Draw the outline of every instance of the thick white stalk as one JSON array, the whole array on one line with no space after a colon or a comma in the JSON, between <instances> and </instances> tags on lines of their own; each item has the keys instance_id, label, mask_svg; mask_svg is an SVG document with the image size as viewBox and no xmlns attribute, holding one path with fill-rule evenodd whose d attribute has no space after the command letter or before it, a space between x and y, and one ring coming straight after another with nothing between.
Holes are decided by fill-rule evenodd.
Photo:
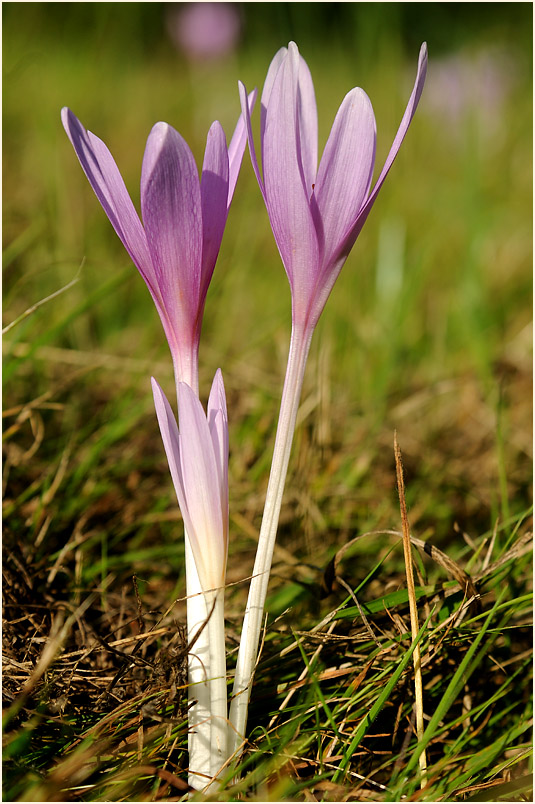
<instances>
[{"instance_id":1,"label":"thick white stalk","mask_svg":"<svg viewBox=\"0 0 535 804\"><path fill-rule=\"evenodd\" d=\"M208 683L210 676L210 659L208 626L203 628L207 618L206 603L198 575L188 534L184 527L187 610L187 625L188 643L194 643L187 658L188 666L188 746L189 766L188 783L195 789L204 789L211 776L211 754L210 689ZM181 381L185 382L198 394L197 360L193 358L191 362L179 367L174 360L176 386Z\"/></svg>"},{"instance_id":2,"label":"thick white stalk","mask_svg":"<svg viewBox=\"0 0 535 804\"><path fill-rule=\"evenodd\" d=\"M229 753L238 752L245 736L249 698L256 661L264 608L281 505L307 358L313 331L297 329L294 325L290 346L271 469L257 551L242 630L229 718Z\"/></svg>"},{"instance_id":3,"label":"thick white stalk","mask_svg":"<svg viewBox=\"0 0 535 804\"><path fill-rule=\"evenodd\" d=\"M224 610L224 588L210 591L206 595L206 604L209 620L207 628L209 635L210 661L210 677L209 681L211 714L211 764L210 771L212 776L217 778L221 769L228 757L228 719L227 696L226 661Z\"/></svg>"},{"instance_id":4,"label":"thick white stalk","mask_svg":"<svg viewBox=\"0 0 535 804\"><path fill-rule=\"evenodd\" d=\"M189 539L185 530L185 538L187 613L187 624L188 640L190 644L195 640L188 656L188 723L189 785L198 790L204 789L211 776L211 758L210 688L208 682L210 674L209 625L203 627L207 618L206 602L201 587Z\"/></svg>"}]
</instances>

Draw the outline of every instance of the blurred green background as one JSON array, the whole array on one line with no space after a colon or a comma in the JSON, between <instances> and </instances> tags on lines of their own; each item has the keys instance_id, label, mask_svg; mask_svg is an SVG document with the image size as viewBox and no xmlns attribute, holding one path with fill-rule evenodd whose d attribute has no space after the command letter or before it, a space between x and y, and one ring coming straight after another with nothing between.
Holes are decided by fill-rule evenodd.
<instances>
[{"instance_id":1,"label":"blurred green background","mask_svg":"<svg viewBox=\"0 0 535 804\"><path fill-rule=\"evenodd\" d=\"M200 165L208 125L219 118L229 137L239 114L237 80L260 89L274 51L294 38L311 69L316 88L322 145L343 96L356 84L365 88L373 103L378 124L377 175L400 122L414 80L420 43L429 42L429 76L416 117L373 211L338 280L315 335L281 523L280 550L319 565L358 530L397 526L392 449L394 427L404 453L412 524L418 533L466 551L459 529L475 535L515 527L529 503L530 480L532 103L531 72L532 6L528 3L247 3L235 5L240 34L229 52L208 58L192 55L175 43L180 5L161 3L3 3L4 326L74 278L83 260L79 283L42 306L7 333L4 342L6 441L5 511L11 535L56 556L75 531L92 555L82 572L103 577L112 566L121 576L140 566L148 583L165 578L173 589L182 558L167 546L176 543L176 509L150 398L149 374L154 373L171 394L171 367L165 339L147 291L87 183L59 120L64 104L108 144L137 205L143 148L152 124L163 119L182 132ZM215 368L222 366L229 397L231 428L231 582L248 573L262 507L289 336L289 290L247 152L206 307L201 350L201 395L206 395ZM174 562L172 571L154 562L159 556Z\"/></svg>"}]
</instances>

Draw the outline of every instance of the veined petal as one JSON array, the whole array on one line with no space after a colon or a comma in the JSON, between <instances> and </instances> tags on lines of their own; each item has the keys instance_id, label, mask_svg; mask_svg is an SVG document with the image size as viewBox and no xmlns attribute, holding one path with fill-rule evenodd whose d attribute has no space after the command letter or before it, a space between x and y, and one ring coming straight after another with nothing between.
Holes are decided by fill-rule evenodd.
<instances>
[{"instance_id":1,"label":"veined petal","mask_svg":"<svg viewBox=\"0 0 535 804\"><path fill-rule=\"evenodd\" d=\"M180 500L183 495L183 483L180 470L179 439L179 433L176 420L169 403L163 391L155 379L151 377L151 382L156 413L170 471L177 496L180 505Z\"/></svg>"},{"instance_id":2,"label":"veined petal","mask_svg":"<svg viewBox=\"0 0 535 804\"><path fill-rule=\"evenodd\" d=\"M249 107L247 91L243 83L239 81L238 83L240 100L242 111L242 115L245 121L248 142L252 165L265 203L266 201L264 184L257 159L251 123L251 112Z\"/></svg>"},{"instance_id":3,"label":"veined petal","mask_svg":"<svg viewBox=\"0 0 535 804\"><path fill-rule=\"evenodd\" d=\"M304 184L300 143L298 137L298 111L297 106L298 86L299 54L296 47L290 47L277 73L269 99L266 115L263 146L263 163L266 204L272 228L292 289L293 304L299 308L307 304L315 280L319 258L318 242L309 204L308 192Z\"/></svg>"},{"instance_id":4,"label":"veined petal","mask_svg":"<svg viewBox=\"0 0 535 804\"><path fill-rule=\"evenodd\" d=\"M229 184L229 161L225 135L219 122L215 120L208 133L201 179L202 231L203 235L201 283L200 287L199 298L204 301L213 272L221 244L227 216L227 203Z\"/></svg>"},{"instance_id":5,"label":"veined petal","mask_svg":"<svg viewBox=\"0 0 535 804\"><path fill-rule=\"evenodd\" d=\"M317 109L313 82L308 66L302 56L299 56L298 89L297 101L298 131L305 188L309 191L307 195L311 196L316 179L318 154L318 126ZM297 45L291 41L289 48L294 47L297 51Z\"/></svg>"},{"instance_id":6,"label":"veined petal","mask_svg":"<svg viewBox=\"0 0 535 804\"><path fill-rule=\"evenodd\" d=\"M86 130L71 110L65 106L61 112L63 125L84 171L95 193L111 223L133 261L141 273L153 295L157 297L157 285L143 227L115 162L109 150L102 140Z\"/></svg>"},{"instance_id":7,"label":"veined petal","mask_svg":"<svg viewBox=\"0 0 535 804\"><path fill-rule=\"evenodd\" d=\"M370 189L375 156L376 126L372 105L366 93L361 88L355 88L346 95L336 115L319 167L314 192L318 208L323 250L322 261L327 264L356 218Z\"/></svg>"},{"instance_id":8,"label":"veined petal","mask_svg":"<svg viewBox=\"0 0 535 804\"><path fill-rule=\"evenodd\" d=\"M178 383L178 403L180 428L179 441L180 466L185 502L191 527L188 531L199 575L205 590L220 586L224 583L227 555L227 545L226 532L221 503L221 491L218 466L211 434L207 419L199 399L189 386L184 383Z\"/></svg>"},{"instance_id":9,"label":"veined petal","mask_svg":"<svg viewBox=\"0 0 535 804\"><path fill-rule=\"evenodd\" d=\"M228 421L225 392L221 370L218 369L214 378L208 402L207 413L207 419L212 440L214 451L218 465L221 494L221 505L224 525L228 524L228 468L229 448Z\"/></svg>"},{"instance_id":10,"label":"veined petal","mask_svg":"<svg viewBox=\"0 0 535 804\"><path fill-rule=\"evenodd\" d=\"M228 150L229 172L229 180L227 204L227 209L230 207L241 166L247 138L247 124L243 114L241 114L232 137ZM253 111L257 96L257 90L255 89L248 95L247 102L249 116Z\"/></svg>"},{"instance_id":11,"label":"veined petal","mask_svg":"<svg viewBox=\"0 0 535 804\"><path fill-rule=\"evenodd\" d=\"M277 52L270 63L264 84L261 99L261 106L260 113L261 115L260 126L261 152L263 161L263 145L267 108L277 73L287 54L288 50L286 47L282 47Z\"/></svg>"},{"instance_id":12,"label":"veined petal","mask_svg":"<svg viewBox=\"0 0 535 804\"><path fill-rule=\"evenodd\" d=\"M202 219L200 185L194 158L185 140L171 126L160 122L153 127L148 138L143 161L141 181L141 199L142 213L148 245L166 307L179 334L189 335L196 324L199 308L202 250Z\"/></svg>"},{"instance_id":13,"label":"veined petal","mask_svg":"<svg viewBox=\"0 0 535 804\"><path fill-rule=\"evenodd\" d=\"M427 44L423 43L420 50L416 80L407 106L397 133L379 177L372 191L360 210L357 220L349 230L339 251L339 259L344 259L351 249L363 226L399 150L417 108L423 89L426 76L428 56L427 51Z\"/></svg>"}]
</instances>

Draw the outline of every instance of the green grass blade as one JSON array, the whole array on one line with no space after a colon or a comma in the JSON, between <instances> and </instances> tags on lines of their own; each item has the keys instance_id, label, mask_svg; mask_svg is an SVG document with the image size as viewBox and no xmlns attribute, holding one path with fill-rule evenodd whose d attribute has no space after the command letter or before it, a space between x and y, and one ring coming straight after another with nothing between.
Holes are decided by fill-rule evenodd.
<instances>
[{"instance_id":1,"label":"green grass blade","mask_svg":"<svg viewBox=\"0 0 535 804\"><path fill-rule=\"evenodd\" d=\"M338 770L334 773L333 780L335 783L341 779L345 770L349 764L352 756L367 731L385 704L398 681L408 664L416 646L420 642L424 635L431 617L434 612L432 612L425 621L418 633L417 637L413 642L405 655L367 715L363 719L356 730L349 746L341 762Z\"/></svg>"},{"instance_id":2,"label":"green grass blade","mask_svg":"<svg viewBox=\"0 0 535 804\"><path fill-rule=\"evenodd\" d=\"M426 729L422 739L418 744L409 761L403 771L403 779L398 781L398 794L401 786L407 795L407 785L411 775L415 772L420 754L422 753L436 734L440 724L455 701L467 678L476 667L478 663L476 654L483 639L488 630L506 592L508 588L503 588L493 607L489 613L486 620L460 664L449 684Z\"/></svg>"}]
</instances>

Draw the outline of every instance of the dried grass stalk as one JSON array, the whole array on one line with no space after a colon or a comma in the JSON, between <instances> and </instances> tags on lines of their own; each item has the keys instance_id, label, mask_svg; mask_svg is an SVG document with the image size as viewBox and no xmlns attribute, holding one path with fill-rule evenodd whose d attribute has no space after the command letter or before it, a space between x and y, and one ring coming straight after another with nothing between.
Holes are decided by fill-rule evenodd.
<instances>
[{"instance_id":1,"label":"dried grass stalk","mask_svg":"<svg viewBox=\"0 0 535 804\"><path fill-rule=\"evenodd\" d=\"M403 538L404 556L405 561L411 625L411 633L413 641L417 638L419 629L412 560L410 530L407 513L405 495L401 452L397 440L397 434L394 432L394 449L398 492L399 496ZM413 656L413 660L415 679L415 706L416 726L418 741L422 742L424 731L423 706L423 688L422 679L420 645L416 644ZM419 755L420 777L420 787L425 788L427 781L427 762L425 748Z\"/></svg>"}]
</instances>

